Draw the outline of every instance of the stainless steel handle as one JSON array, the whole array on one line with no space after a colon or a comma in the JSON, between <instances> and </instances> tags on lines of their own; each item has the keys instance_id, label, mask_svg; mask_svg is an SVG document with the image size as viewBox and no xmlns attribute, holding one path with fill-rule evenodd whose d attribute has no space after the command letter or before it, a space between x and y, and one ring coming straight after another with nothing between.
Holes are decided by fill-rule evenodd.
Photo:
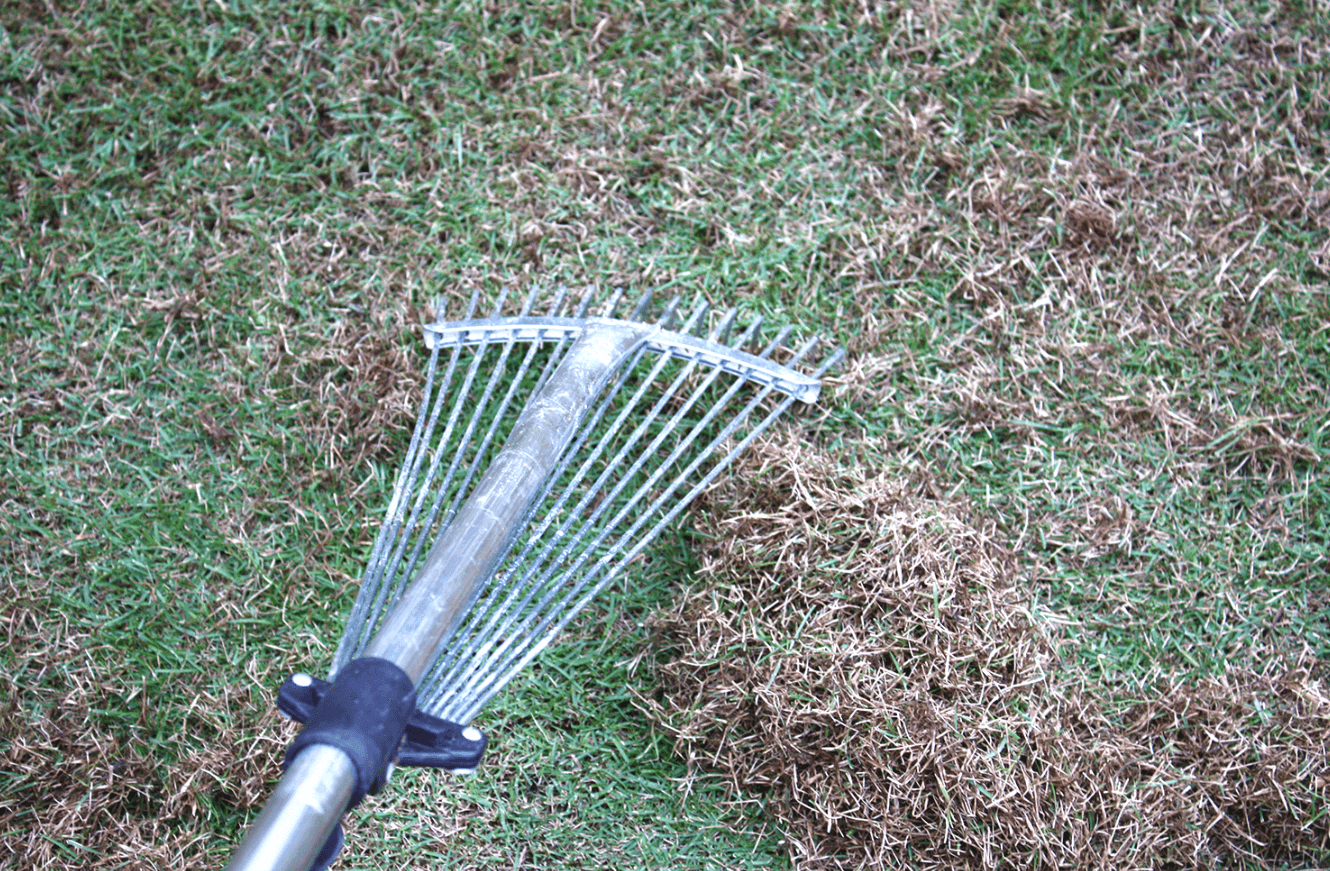
<instances>
[{"instance_id":1,"label":"stainless steel handle","mask_svg":"<svg viewBox=\"0 0 1330 871\"><path fill-rule=\"evenodd\" d=\"M313 744L295 758L262 811L249 828L241 844L226 867L228 871L307 871L344 812L353 790L356 773L350 757L337 748Z\"/></svg>"}]
</instances>

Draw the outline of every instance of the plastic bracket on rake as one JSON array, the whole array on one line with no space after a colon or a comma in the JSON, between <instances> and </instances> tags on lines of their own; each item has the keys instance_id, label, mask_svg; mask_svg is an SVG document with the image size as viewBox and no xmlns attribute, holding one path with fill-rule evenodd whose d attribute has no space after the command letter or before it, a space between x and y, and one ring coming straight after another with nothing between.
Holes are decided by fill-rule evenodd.
<instances>
[{"instance_id":1,"label":"plastic bracket on rake","mask_svg":"<svg viewBox=\"0 0 1330 871\"><path fill-rule=\"evenodd\" d=\"M423 767L443 769L455 774L470 774L477 768L486 748L487 736L473 727L463 726L416 710L407 720L405 732L394 763L402 767ZM290 718L303 724L308 722L314 711L332 686L330 682L304 674L296 674L286 680L279 690L277 703L280 710ZM384 784L380 781L370 792L375 793Z\"/></svg>"}]
</instances>

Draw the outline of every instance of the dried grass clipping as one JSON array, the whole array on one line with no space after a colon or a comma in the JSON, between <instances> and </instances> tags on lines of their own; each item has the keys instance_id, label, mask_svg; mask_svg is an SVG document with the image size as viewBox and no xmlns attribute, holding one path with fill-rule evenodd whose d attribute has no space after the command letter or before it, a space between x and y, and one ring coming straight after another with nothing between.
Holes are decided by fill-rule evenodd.
<instances>
[{"instance_id":1,"label":"dried grass clipping","mask_svg":"<svg viewBox=\"0 0 1330 871\"><path fill-rule=\"evenodd\" d=\"M1111 718L1059 659L1054 639L1020 587L1017 559L953 503L921 498L893 481L857 473L804 449L767 444L702 501L697 527L712 530L697 584L654 621L662 691L641 703L675 739L690 763L725 773L737 790L763 792L788 829L787 846L797 868L1200 868L1242 859L1259 866L1330 860L1329 699L1304 669L1273 680L1238 673L1202 686L1160 685L1155 701Z\"/></svg>"}]
</instances>

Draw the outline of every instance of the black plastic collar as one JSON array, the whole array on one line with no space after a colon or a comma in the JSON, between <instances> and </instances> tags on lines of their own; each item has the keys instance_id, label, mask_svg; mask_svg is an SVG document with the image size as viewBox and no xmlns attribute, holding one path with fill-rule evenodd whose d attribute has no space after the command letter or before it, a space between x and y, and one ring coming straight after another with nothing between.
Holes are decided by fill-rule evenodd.
<instances>
[{"instance_id":1,"label":"black plastic collar","mask_svg":"<svg viewBox=\"0 0 1330 871\"><path fill-rule=\"evenodd\" d=\"M306 720L306 726L286 751L287 766L308 746L318 744L333 746L345 752L353 761L357 774L356 784L347 809L353 808L369 793L377 792L383 786L388 766L397 756L407 724L415 710L416 693L413 683L404 671L392 662L380 658L364 657L348 663L323 695Z\"/></svg>"}]
</instances>

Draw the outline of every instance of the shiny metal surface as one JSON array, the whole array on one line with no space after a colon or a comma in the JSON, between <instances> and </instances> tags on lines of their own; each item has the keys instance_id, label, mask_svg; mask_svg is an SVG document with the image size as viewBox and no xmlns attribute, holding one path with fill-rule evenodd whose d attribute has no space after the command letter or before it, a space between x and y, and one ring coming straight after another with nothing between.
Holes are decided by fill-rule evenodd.
<instances>
[{"instance_id":1,"label":"shiny metal surface","mask_svg":"<svg viewBox=\"0 0 1330 871\"><path fill-rule=\"evenodd\" d=\"M648 340L647 345L651 350L684 361L696 362L737 375L750 382L766 385L806 403L816 402L821 388L820 379L732 347L685 333L662 330ZM616 324L631 328L633 324L623 320L540 317L479 319L459 325L428 325L424 328L427 347L488 344L510 341L534 342L576 338L591 323Z\"/></svg>"},{"instance_id":2,"label":"shiny metal surface","mask_svg":"<svg viewBox=\"0 0 1330 871\"><path fill-rule=\"evenodd\" d=\"M355 771L351 759L339 749L323 745L312 745L299 754L285 773L261 814L251 825L239 847L226 867L227 871L307 871L344 811L354 789Z\"/></svg>"}]
</instances>

